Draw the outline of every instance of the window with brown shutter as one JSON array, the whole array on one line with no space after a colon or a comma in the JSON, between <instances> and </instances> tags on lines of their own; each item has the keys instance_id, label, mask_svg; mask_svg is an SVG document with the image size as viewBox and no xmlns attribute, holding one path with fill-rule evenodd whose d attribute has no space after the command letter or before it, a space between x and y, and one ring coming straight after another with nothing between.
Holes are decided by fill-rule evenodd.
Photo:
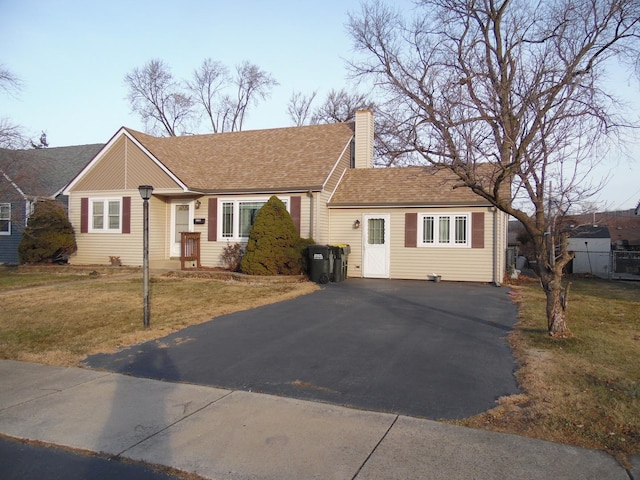
<instances>
[{"instance_id":1,"label":"window with brown shutter","mask_svg":"<svg viewBox=\"0 0 640 480\"><path fill-rule=\"evenodd\" d=\"M405 247L417 247L417 213L405 213Z\"/></svg>"},{"instance_id":2,"label":"window with brown shutter","mask_svg":"<svg viewBox=\"0 0 640 480\"><path fill-rule=\"evenodd\" d=\"M123 197L122 212L122 234L131 234L131 197Z\"/></svg>"},{"instance_id":3,"label":"window with brown shutter","mask_svg":"<svg viewBox=\"0 0 640 480\"><path fill-rule=\"evenodd\" d=\"M291 202L290 207L290 214L297 230L300 235L301 229L301 196L292 196L290 199Z\"/></svg>"},{"instance_id":4,"label":"window with brown shutter","mask_svg":"<svg viewBox=\"0 0 640 480\"><path fill-rule=\"evenodd\" d=\"M82 233L88 233L88 220L89 204L89 200L86 196L81 199L81 219L80 226L81 224L80 231Z\"/></svg>"},{"instance_id":5,"label":"window with brown shutter","mask_svg":"<svg viewBox=\"0 0 640 480\"><path fill-rule=\"evenodd\" d=\"M484 248L484 231L485 225L484 212L472 212L472 235L471 248Z\"/></svg>"},{"instance_id":6,"label":"window with brown shutter","mask_svg":"<svg viewBox=\"0 0 640 480\"><path fill-rule=\"evenodd\" d=\"M217 207L218 205L217 198L208 198L208 241L217 241Z\"/></svg>"}]
</instances>

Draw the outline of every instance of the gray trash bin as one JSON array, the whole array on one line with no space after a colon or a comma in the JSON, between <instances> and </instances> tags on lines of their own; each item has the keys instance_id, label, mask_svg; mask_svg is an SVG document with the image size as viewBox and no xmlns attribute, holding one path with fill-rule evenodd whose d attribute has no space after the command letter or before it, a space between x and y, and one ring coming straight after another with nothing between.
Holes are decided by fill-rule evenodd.
<instances>
[{"instance_id":1,"label":"gray trash bin","mask_svg":"<svg viewBox=\"0 0 640 480\"><path fill-rule=\"evenodd\" d=\"M331 247L335 257L334 263L333 274L333 281L338 282L343 281L347 278L348 260L348 256L350 252L350 245L336 245Z\"/></svg>"},{"instance_id":2,"label":"gray trash bin","mask_svg":"<svg viewBox=\"0 0 640 480\"><path fill-rule=\"evenodd\" d=\"M309 274L310 280L321 284L326 284L331 280L333 275L334 259L335 256L331 246L325 245L310 245L308 248Z\"/></svg>"}]
</instances>

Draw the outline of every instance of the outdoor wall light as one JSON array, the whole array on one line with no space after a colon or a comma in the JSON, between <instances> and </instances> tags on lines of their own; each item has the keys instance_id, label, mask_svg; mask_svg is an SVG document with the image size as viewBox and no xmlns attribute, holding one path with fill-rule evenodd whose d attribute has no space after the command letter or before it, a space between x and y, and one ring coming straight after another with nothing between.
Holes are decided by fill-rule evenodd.
<instances>
[{"instance_id":1,"label":"outdoor wall light","mask_svg":"<svg viewBox=\"0 0 640 480\"><path fill-rule=\"evenodd\" d=\"M360 227L360 222L357 218L353 224L353 228L355 229L359 229Z\"/></svg>"},{"instance_id":2,"label":"outdoor wall light","mask_svg":"<svg viewBox=\"0 0 640 480\"><path fill-rule=\"evenodd\" d=\"M201 205L201 201L200 200L196 200L195 203L195 209L199 209Z\"/></svg>"}]
</instances>

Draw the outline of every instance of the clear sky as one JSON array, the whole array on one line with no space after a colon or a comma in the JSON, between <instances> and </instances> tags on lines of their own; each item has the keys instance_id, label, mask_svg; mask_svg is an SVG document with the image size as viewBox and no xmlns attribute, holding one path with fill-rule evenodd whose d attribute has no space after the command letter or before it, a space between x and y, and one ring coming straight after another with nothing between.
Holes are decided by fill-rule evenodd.
<instances>
[{"instance_id":1,"label":"clear sky","mask_svg":"<svg viewBox=\"0 0 640 480\"><path fill-rule=\"evenodd\" d=\"M272 128L292 125L286 113L287 101L294 90L310 93L316 89L321 100L329 89L349 86L344 60L352 57L352 43L346 31L347 13L360 11L360 0L185 0L175 1L155 0L0 0L0 63L23 81L23 90L15 96L0 95L0 116L23 126L36 139L44 129L51 147L106 142L122 125L143 131L141 121L130 112L123 77L134 68L143 66L149 59L160 58L170 66L175 77L183 80L208 57L232 67L246 59L273 75L280 84L273 90L273 97L250 110L244 129ZM610 175L609 184L598 197L612 208L633 208L640 199L640 136L628 156L613 150L595 176ZM637 81L621 71L610 75L617 94L632 103L631 117L638 121L640 114L640 88Z\"/></svg>"}]
</instances>

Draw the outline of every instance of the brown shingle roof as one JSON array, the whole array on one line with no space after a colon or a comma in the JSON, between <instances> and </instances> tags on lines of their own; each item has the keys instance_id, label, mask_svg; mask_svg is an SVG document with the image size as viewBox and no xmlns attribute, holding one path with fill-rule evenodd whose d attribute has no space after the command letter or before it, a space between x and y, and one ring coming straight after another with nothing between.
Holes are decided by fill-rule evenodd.
<instances>
[{"instance_id":1,"label":"brown shingle roof","mask_svg":"<svg viewBox=\"0 0 640 480\"><path fill-rule=\"evenodd\" d=\"M353 135L353 124L339 123L332 124L190 136L158 138L128 129L126 130L191 189L210 192L255 191L317 189L323 184Z\"/></svg>"},{"instance_id":2,"label":"brown shingle roof","mask_svg":"<svg viewBox=\"0 0 640 480\"><path fill-rule=\"evenodd\" d=\"M347 172L330 201L329 206L362 206L385 205L428 205L432 204L445 205L488 205L488 202L463 185L451 172L444 170L439 170L429 167L398 167L394 168L352 169Z\"/></svg>"}]
</instances>

